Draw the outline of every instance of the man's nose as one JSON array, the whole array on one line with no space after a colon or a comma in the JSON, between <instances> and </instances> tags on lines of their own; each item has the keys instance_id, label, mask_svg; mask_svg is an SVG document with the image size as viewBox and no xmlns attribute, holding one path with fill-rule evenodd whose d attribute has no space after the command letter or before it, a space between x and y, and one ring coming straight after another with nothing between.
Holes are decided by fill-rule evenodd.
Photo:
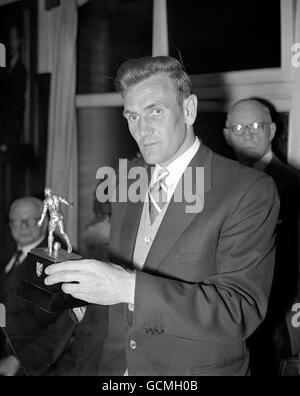
<instances>
[{"instance_id":1,"label":"man's nose","mask_svg":"<svg viewBox=\"0 0 300 396\"><path fill-rule=\"evenodd\" d=\"M244 131L243 135L245 139L252 139L252 134L248 125L245 125L244 130Z\"/></svg>"},{"instance_id":2,"label":"man's nose","mask_svg":"<svg viewBox=\"0 0 300 396\"><path fill-rule=\"evenodd\" d=\"M28 228L28 224L27 220L23 220L22 219L21 224L20 228L22 229L24 229Z\"/></svg>"},{"instance_id":3,"label":"man's nose","mask_svg":"<svg viewBox=\"0 0 300 396\"><path fill-rule=\"evenodd\" d=\"M140 119L139 128L139 132L140 136L147 136L153 133L153 128L147 119L143 118Z\"/></svg>"}]
</instances>

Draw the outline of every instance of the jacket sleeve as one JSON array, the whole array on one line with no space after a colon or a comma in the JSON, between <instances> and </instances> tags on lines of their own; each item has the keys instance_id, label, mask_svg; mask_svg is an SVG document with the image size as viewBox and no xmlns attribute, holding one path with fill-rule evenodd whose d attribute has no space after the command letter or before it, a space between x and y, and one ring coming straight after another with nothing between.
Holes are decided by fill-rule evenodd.
<instances>
[{"instance_id":1,"label":"jacket sleeve","mask_svg":"<svg viewBox=\"0 0 300 396\"><path fill-rule=\"evenodd\" d=\"M280 205L276 189L271 178L261 177L248 186L247 190L240 194L239 200L235 203L227 214L220 230L216 252L217 272L202 282L193 284L175 280L168 279L143 272L138 272L136 278L134 324L139 328L154 327L171 336L202 341L206 339L215 340L219 342L223 339L247 339L261 322L265 315L271 286L274 267L275 243L275 229Z\"/></svg>"}]
</instances>

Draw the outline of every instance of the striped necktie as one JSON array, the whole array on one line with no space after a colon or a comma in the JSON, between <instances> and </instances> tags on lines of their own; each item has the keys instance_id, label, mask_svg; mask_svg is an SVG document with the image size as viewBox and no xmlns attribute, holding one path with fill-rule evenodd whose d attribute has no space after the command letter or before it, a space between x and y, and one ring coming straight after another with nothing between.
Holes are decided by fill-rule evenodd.
<instances>
[{"instance_id":1,"label":"striped necktie","mask_svg":"<svg viewBox=\"0 0 300 396\"><path fill-rule=\"evenodd\" d=\"M167 169L162 169L159 173L156 182L151 185L149 192L149 212L151 224L153 224L159 214L163 209L167 201L167 195L168 191L167 186L165 181L169 173Z\"/></svg>"}]
</instances>

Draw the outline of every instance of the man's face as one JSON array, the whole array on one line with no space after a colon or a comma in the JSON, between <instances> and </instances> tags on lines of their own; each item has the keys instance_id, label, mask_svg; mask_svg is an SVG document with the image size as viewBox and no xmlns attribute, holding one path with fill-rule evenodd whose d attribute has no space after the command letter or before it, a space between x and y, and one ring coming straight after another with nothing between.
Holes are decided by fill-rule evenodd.
<instances>
[{"instance_id":1,"label":"man's face","mask_svg":"<svg viewBox=\"0 0 300 396\"><path fill-rule=\"evenodd\" d=\"M155 75L131 87L125 92L124 99L124 115L128 122L129 129L133 137L136 141L143 156L145 161L149 164L158 164L166 166L171 162L184 142L186 135L186 125L184 115L183 105L178 104L176 90L169 78L165 75Z\"/></svg>"},{"instance_id":2,"label":"man's face","mask_svg":"<svg viewBox=\"0 0 300 396\"><path fill-rule=\"evenodd\" d=\"M228 115L226 125L226 129L223 131L228 144L232 146L234 150L237 154L250 158L256 161L263 157L271 148L271 142L274 136L276 129L264 107L250 101L248 102L243 102L235 106ZM259 123L263 122L262 128L259 133L252 133L248 127L245 127L243 135L236 136L230 127L240 124L244 126L251 124L255 122Z\"/></svg>"},{"instance_id":3,"label":"man's face","mask_svg":"<svg viewBox=\"0 0 300 396\"><path fill-rule=\"evenodd\" d=\"M44 227L38 227L36 223L41 215L39 208L32 203L28 202L20 202L11 210L9 218L10 218L10 226L11 234L17 244L21 246L25 246L31 244L35 242L43 235Z\"/></svg>"}]
</instances>

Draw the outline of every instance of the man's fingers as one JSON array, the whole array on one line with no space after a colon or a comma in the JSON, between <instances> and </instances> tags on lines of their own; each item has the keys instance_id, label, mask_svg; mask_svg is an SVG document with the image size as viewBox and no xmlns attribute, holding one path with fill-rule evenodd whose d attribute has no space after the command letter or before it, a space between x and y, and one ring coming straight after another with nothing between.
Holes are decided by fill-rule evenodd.
<instances>
[{"instance_id":1,"label":"man's fingers","mask_svg":"<svg viewBox=\"0 0 300 396\"><path fill-rule=\"evenodd\" d=\"M65 271L82 271L84 268L87 272L91 267L91 266L88 260L78 260L74 261L68 261L50 265L45 270L46 275L50 275L58 273Z\"/></svg>"},{"instance_id":2,"label":"man's fingers","mask_svg":"<svg viewBox=\"0 0 300 396\"><path fill-rule=\"evenodd\" d=\"M69 294L75 295L73 294L77 292L78 292L78 288L81 286L78 284L72 284L66 283L62 285L62 289L64 293Z\"/></svg>"},{"instance_id":3,"label":"man's fingers","mask_svg":"<svg viewBox=\"0 0 300 396\"><path fill-rule=\"evenodd\" d=\"M75 298L82 299L80 300L87 301L87 293L81 291L81 285L71 284L63 284L62 287L62 289L64 293L72 295Z\"/></svg>"},{"instance_id":4,"label":"man's fingers","mask_svg":"<svg viewBox=\"0 0 300 396\"><path fill-rule=\"evenodd\" d=\"M44 283L47 285L51 285L59 283L70 282L81 282L87 280L87 275L81 272L77 271L65 271L61 272L58 272L53 274L46 277Z\"/></svg>"},{"instance_id":5,"label":"man's fingers","mask_svg":"<svg viewBox=\"0 0 300 396\"><path fill-rule=\"evenodd\" d=\"M79 284L63 284L62 287L62 289L64 293L72 295L75 298L82 300L86 302L90 302L89 298L88 297L88 289L86 293L82 290L82 286Z\"/></svg>"}]
</instances>

